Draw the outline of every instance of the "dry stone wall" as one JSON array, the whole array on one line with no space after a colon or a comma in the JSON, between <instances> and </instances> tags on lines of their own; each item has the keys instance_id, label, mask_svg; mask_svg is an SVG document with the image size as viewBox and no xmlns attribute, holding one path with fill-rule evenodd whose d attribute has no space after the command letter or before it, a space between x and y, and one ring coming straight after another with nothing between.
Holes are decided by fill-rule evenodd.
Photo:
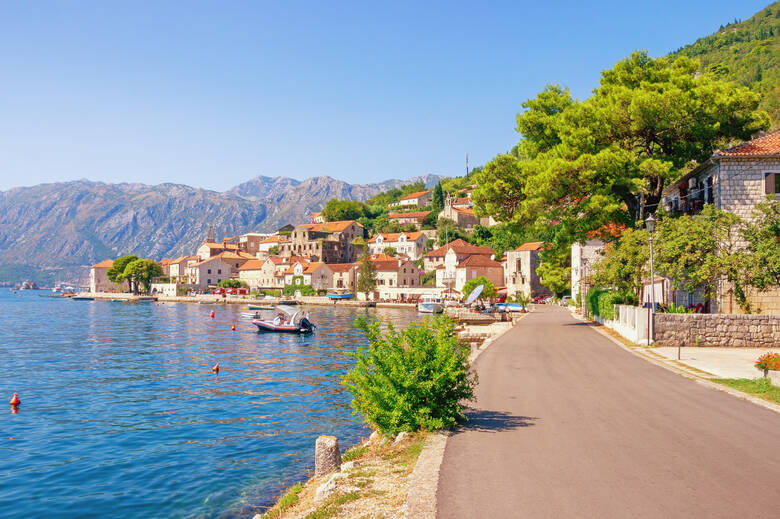
<instances>
[{"instance_id":1,"label":"dry stone wall","mask_svg":"<svg viewBox=\"0 0 780 519\"><path fill-rule=\"evenodd\" d=\"M780 315L745 315L723 314L654 314L654 337L657 345L663 346L752 347L780 347Z\"/></svg>"}]
</instances>

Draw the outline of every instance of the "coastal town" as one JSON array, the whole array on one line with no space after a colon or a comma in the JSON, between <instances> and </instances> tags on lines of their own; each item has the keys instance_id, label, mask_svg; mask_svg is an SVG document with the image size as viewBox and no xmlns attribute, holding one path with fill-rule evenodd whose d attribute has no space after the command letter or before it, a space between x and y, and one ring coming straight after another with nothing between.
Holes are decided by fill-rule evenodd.
<instances>
[{"instance_id":1,"label":"coastal town","mask_svg":"<svg viewBox=\"0 0 780 519\"><path fill-rule=\"evenodd\" d=\"M780 500L780 59L780 1L629 3L607 10L577 1L553 6L501 1L460 6L414 3L332 5L305 1L293 3L163 3L43 5L17 2L0 6L0 51L8 71L0 135L0 305L4 365L0 511L1 519L110 517L227 519L722 518L775 516Z\"/></svg>"}]
</instances>

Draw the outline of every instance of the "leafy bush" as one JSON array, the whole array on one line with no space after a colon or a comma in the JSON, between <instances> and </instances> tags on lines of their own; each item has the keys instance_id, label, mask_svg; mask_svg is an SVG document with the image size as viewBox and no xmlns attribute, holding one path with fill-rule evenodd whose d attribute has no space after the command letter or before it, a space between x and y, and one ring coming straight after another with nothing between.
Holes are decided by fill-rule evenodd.
<instances>
[{"instance_id":1,"label":"leafy bush","mask_svg":"<svg viewBox=\"0 0 780 519\"><path fill-rule=\"evenodd\" d=\"M621 304L625 302L625 295L615 290L608 290L597 288L593 288L586 294L588 311L591 315L598 316L609 321L614 318L614 310L613 305L617 304Z\"/></svg>"},{"instance_id":2,"label":"leafy bush","mask_svg":"<svg viewBox=\"0 0 780 519\"><path fill-rule=\"evenodd\" d=\"M763 371L768 370L780 370L780 353L765 353L758 358L755 364L756 368Z\"/></svg>"},{"instance_id":3,"label":"leafy bush","mask_svg":"<svg viewBox=\"0 0 780 519\"><path fill-rule=\"evenodd\" d=\"M217 286L221 288L240 288L249 286L246 283L246 282L235 279L225 279L218 282Z\"/></svg>"},{"instance_id":4,"label":"leafy bush","mask_svg":"<svg viewBox=\"0 0 780 519\"><path fill-rule=\"evenodd\" d=\"M283 294L287 296L293 296L296 291L300 291L301 296L316 296L317 292L311 285L303 283L303 276L293 276L293 284L286 284L283 289Z\"/></svg>"},{"instance_id":5,"label":"leafy bush","mask_svg":"<svg viewBox=\"0 0 780 519\"><path fill-rule=\"evenodd\" d=\"M695 313L695 310L691 309L687 309L684 305L676 305L673 301L669 305L661 306L660 305L659 310L663 313L671 313L678 314Z\"/></svg>"},{"instance_id":6,"label":"leafy bush","mask_svg":"<svg viewBox=\"0 0 780 519\"><path fill-rule=\"evenodd\" d=\"M342 384L353 394L352 407L355 414L362 413L367 423L384 434L394 434L401 431L434 430L451 427L465 418L463 402L472 400L477 375L470 372L468 360L469 350L458 342L452 322L445 317L438 316L411 323L406 329L398 330L387 322L385 330L381 321L368 322L363 316L357 319L355 325L367 333L370 345L347 355L355 359L356 365L342 378Z\"/></svg>"}]
</instances>

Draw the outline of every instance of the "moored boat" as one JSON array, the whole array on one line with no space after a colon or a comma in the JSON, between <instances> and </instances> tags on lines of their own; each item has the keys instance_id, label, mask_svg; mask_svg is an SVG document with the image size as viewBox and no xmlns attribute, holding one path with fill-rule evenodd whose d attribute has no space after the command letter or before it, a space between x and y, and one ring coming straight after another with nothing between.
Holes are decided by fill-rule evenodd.
<instances>
[{"instance_id":1,"label":"moored boat","mask_svg":"<svg viewBox=\"0 0 780 519\"><path fill-rule=\"evenodd\" d=\"M312 333L316 327L303 312L295 308L284 305L279 305L275 308L278 312L273 320L257 319L253 319L252 323L258 327L258 331L265 331L281 333L292 333L305 334Z\"/></svg>"},{"instance_id":2,"label":"moored boat","mask_svg":"<svg viewBox=\"0 0 780 519\"><path fill-rule=\"evenodd\" d=\"M423 313L430 313L434 314L443 312L444 306L442 302L441 298L431 295L425 295L421 297L418 303L418 312Z\"/></svg>"},{"instance_id":3,"label":"moored boat","mask_svg":"<svg viewBox=\"0 0 780 519\"><path fill-rule=\"evenodd\" d=\"M354 295L350 292L334 292L332 293L327 293L326 296L327 297L334 300L342 300L351 299Z\"/></svg>"}]
</instances>

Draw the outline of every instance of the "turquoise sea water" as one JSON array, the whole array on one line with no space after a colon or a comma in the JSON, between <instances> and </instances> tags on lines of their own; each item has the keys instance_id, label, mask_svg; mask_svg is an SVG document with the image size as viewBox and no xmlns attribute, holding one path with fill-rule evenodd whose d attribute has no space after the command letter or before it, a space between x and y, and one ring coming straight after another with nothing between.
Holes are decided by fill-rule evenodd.
<instances>
[{"instance_id":1,"label":"turquoise sea water","mask_svg":"<svg viewBox=\"0 0 780 519\"><path fill-rule=\"evenodd\" d=\"M257 333L254 326L241 320L239 306L78 301L38 298L38 291L13 292L0 288L0 352L3 358L0 376L0 499L0 518L55 517L59 518L248 517L271 503L287 484L304 477L313 464L313 442L319 434L336 434L344 449L366 434L360 418L350 415L349 396L337 383L352 362L342 354L366 343L363 335L351 325L357 313L370 311L402 324L417 316L406 310L370 310L341 307L308 307L319 330L310 337ZM7 404L13 392L18 392L22 402L16 415ZM219 361L219 376L210 370Z\"/></svg>"}]
</instances>

